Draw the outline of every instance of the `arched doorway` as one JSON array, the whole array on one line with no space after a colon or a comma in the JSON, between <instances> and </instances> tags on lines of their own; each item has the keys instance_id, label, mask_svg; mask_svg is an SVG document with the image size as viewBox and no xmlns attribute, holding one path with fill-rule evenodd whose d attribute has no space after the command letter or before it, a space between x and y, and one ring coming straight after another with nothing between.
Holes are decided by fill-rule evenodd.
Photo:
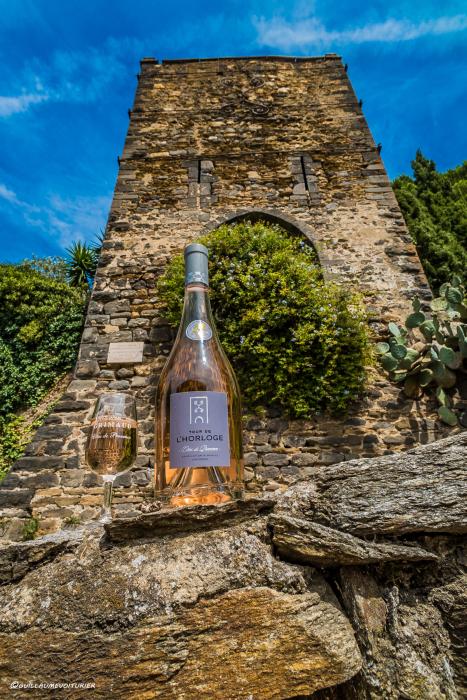
<instances>
[{"instance_id":1,"label":"arched doorway","mask_svg":"<svg viewBox=\"0 0 467 700\"><path fill-rule=\"evenodd\" d=\"M249 221L253 223L260 221L277 225L292 235L298 237L313 248L319 262L323 268L323 260L319 248L316 244L316 240L313 234L311 227L278 210L272 209L251 209L239 210L228 215L211 220L201 231L201 235L205 235L225 224L232 224L243 221Z\"/></svg>"}]
</instances>

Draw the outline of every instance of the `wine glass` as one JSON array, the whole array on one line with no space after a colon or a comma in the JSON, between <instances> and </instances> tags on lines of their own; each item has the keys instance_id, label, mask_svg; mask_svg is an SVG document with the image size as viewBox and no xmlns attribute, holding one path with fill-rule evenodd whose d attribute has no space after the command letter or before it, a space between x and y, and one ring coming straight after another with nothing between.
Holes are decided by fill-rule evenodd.
<instances>
[{"instance_id":1,"label":"wine glass","mask_svg":"<svg viewBox=\"0 0 467 700\"><path fill-rule=\"evenodd\" d=\"M96 403L86 447L86 460L89 466L97 473L102 475L104 483L104 499L100 519L101 523L111 522L111 511L113 483L118 473L127 470L135 461L137 449L137 432L136 409L134 397L125 393L110 393L100 397Z\"/></svg>"}]
</instances>

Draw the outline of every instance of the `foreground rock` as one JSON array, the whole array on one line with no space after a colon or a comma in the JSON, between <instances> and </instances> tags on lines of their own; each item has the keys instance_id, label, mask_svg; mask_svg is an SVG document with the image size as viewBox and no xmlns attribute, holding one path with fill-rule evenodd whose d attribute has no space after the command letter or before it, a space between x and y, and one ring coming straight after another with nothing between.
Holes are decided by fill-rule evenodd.
<instances>
[{"instance_id":1,"label":"foreground rock","mask_svg":"<svg viewBox=\"0 0 467 700\"><path fill-rule=\"evenodd\" d=\"M327 566L361 564L372 564L390 561L405 561L436 560L437 556L433 552L429 552L418 546L408 546L386 542L379 543L366 541L356 537L307 520L295 518L280 513L271 517L269 522L273 530L273 541L280 556L287 560L322 566Z\"/></svg>"},{"instance_id":2,"label":"foreground rock","mask_svg":"<svg viewBox=\"0 0 467 700\"><path fill-rule=\"evenodd\" d=\"M265 517L250 522L193 533L170 536L122 547L101 548L100 533L88 533L73 555L65 554L27 574L20 584L4 587L0 599L2 614L0 631L2 698L12 681L60 680L96 683L91 697L200 699L283 698L305 695L351 678L361 667L361 658L352 629L332 591L319 573L277 561L271 553ZM66 698L82 697L83 691L68 689ZM44 697L44 692L30 690L27 697ZM9 691L13 697L23 697L20 691Z\"/></svg>"},{"instance_id":3,"label":"foreground rock","mask_svg":"<svg viewBox=\"0 0 467 700\"><path fill-rule=\"evenodd\" d=\"M57 697L56 691L10 687L12 683L62 682L95 684L91 691L69 686L63 697L190 700L261 700L311 697L315 700L457 700L467 695L465 672L466 602L465 562L467 554L462 534L466 528L464 493L467 433L404 454L344 463L317 472L312 480L295 484L276 501L256 499L224 506L148 512L107 526L105 533L98 525L0 549L4 584L0 592L0 697L31 698Z\"/></svg>"},{"instance_id":4,"label":"foreground rock","mask_svg":"<svg viewBox=\"0 0 467 700\"><path fill-rule=\"evenodd\" d=\"M467 533L467 431L449 438L406 452L376 458L355 460L320 469L311 481L297 483L284 494L278 509L357 536L374 535L400 535L417 532Z\"/></svg>"},{"instance_id":5,"label":"foreground rock","mask_svg":"<svg viewBox=\"0 0 467 700\"><path fill-rule=\"evenodd\" d=\"M190 532L214 528L220 526L224 527L246 521L257 515L269 513L273 508L276 501L271 498L253 498L243 501L229 502L217 505L195 506L190 506L173 510L160 508L154 503L155 508L148 507L149 512L143 512L139 517L115 519L104 527L110 543L123 543L138 539L153 538L159 536Z\"/></svg>"}]
</instances>

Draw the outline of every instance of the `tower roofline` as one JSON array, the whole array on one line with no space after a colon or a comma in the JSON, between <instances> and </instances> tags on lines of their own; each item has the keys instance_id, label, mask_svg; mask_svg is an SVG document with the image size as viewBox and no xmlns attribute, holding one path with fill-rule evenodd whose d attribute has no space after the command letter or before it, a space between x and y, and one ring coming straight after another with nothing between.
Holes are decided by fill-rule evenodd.
<instances>
[{"instance_id":1,"label":"tower roofline","mask_svg":"<svg viewBox=\"0 0 467 700\"><path fill-rule=\"evenodd\" d=\"M251 56L227 56L203 58L193 58L163 59L160 61L153 57L145 57L141 59L140 64L159 64L166 65L170 64L191 63L211 62L222 61L246 61L251 60L276 61L296 63L317 61L330 60L342 60L340 55L333 53L328 53L321 56L293 56L273 55Z\"/></svg>"}]
</instances>

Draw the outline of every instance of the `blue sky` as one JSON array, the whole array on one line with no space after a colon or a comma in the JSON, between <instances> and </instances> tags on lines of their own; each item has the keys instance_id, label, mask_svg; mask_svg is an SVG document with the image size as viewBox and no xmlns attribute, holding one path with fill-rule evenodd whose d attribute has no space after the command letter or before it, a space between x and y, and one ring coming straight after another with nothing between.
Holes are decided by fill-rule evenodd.
<instances>
[{"instance_id":1,"label":"blue sky","mask_svg":"<svg viewBox=\"0 0 467 700\"><path fill-rule=\"evenodd\" d=\"M140 57L173 58L278 54L311 56L336 51L349 65L349 74L376 141L383 143L383 157L390 176L410 171L410 162L419 146L443 171L467 159L466 99L467 81L467 0L440 3L429 0L372 1L238 0L169 3L147 0L0 0L0 260L18 261L26 257L62 254L74 239L91 240L104 229L117 171L117 155L121 152L128 124L127 111L132 105Z\"/></svg>"}]
</instances>

